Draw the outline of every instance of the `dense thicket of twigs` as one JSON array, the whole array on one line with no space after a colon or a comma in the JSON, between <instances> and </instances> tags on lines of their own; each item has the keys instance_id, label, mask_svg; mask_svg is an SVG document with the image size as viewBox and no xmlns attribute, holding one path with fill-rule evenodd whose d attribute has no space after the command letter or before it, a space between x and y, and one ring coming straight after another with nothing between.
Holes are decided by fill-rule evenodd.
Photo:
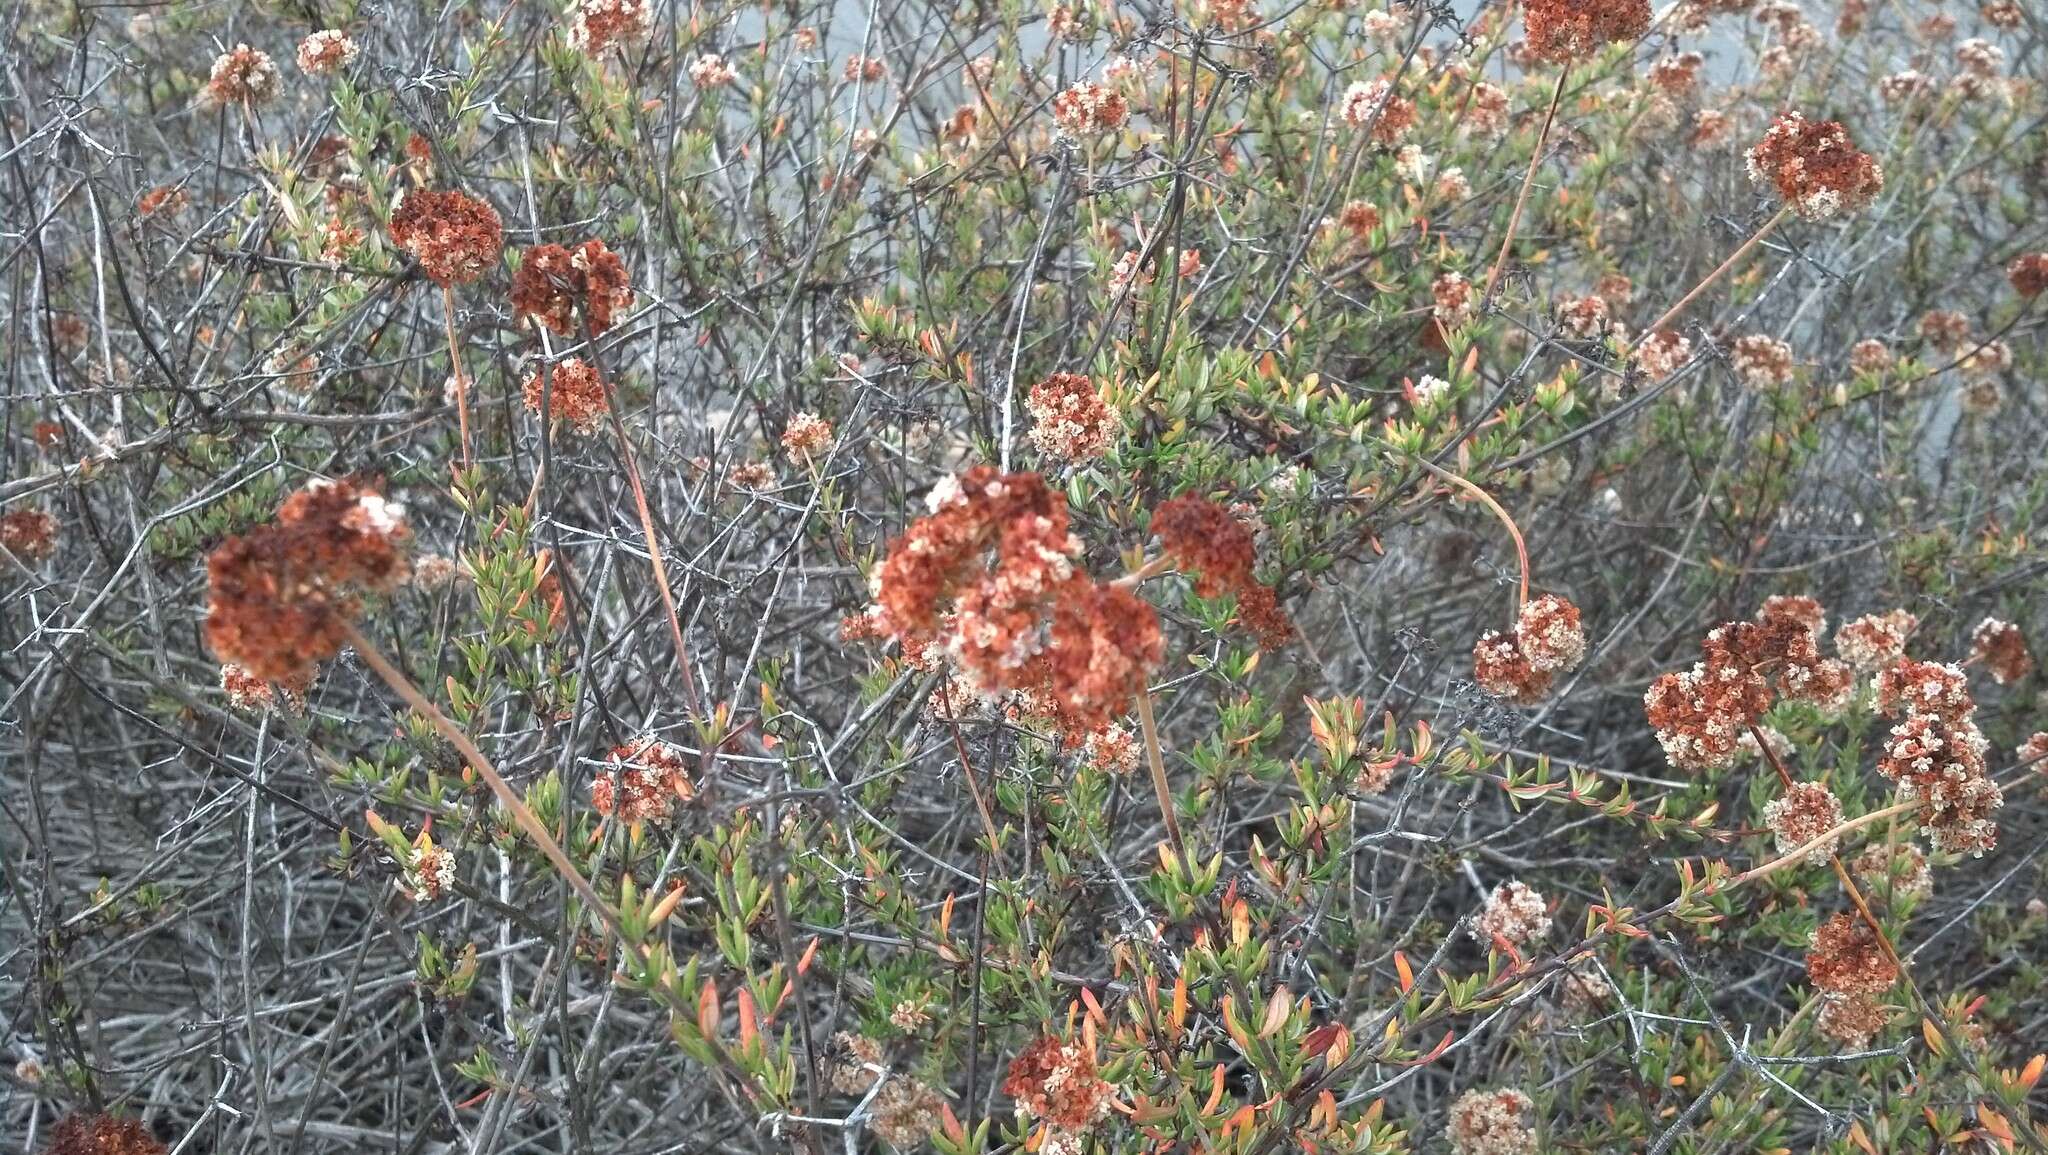
<instances>
[{"instance_id":1,"label":"dense thicket of twigs","mask_svg":"<svg viewBox=\"0 0 2048 1155\"><path fill-rule=\"evenodd\" d=\"M1932 896L1870 895L1906 966L1881 1031L1857 1047L1817 1031L1806 939L1850 900L1819 857L1707 894L1708 859L1737 874L1779 857L1762 812L1782 783L1754 756L1712 773L1672 769L1644 719L1644 688L1770 594L1813 595L1837 622L1902 606L1918 616L1913 656L1962 662L1987 615L2045 640L2043 307L2007 283L2007 262L2048 247L2041 15L1918 2L1758 12L1659 11L1649 35L1559 68L1519 57L1514 11L1371 5L652 4L646 37L582 52L553 4L251 3L131 8L26 0L0 13L0 514L49 514L55 548L0 554L0 992L5 1144L39 1150L64 1115L128 1115L179 1151L864 1151L899 1147L1055 1144L1017 1113L1004 1073L1041 1033L1094 1046L1119 1104L1072 1138L1103 1150L1521 1151L1445 1132L1451 1104L1473 1088L1526 1091L1550 1151L2048 1149L2026 1060L2047 1041L2042 775L2012 752L2047 722L2040 673L2001 685L1968 668L2004 803L1996 852L1934 859ZM1045 472L1068 496L1082 568L1109 580L1156 555L1149 511L1185 491L1239 505L1298 636L1266 646L1170 569L1141 586L1167 636L1151 694L1179 829L1169 832L1145 770L1113 774L1001 712L932 710L942 680L840 627L872 602L869 576L941 478L977 463ZM233 703L202 637L209 551L314 478L371 477L407 509L416 557L455 559L460 575L369 599L360 627L526 797L612 908L681 890L662 925L621 944L427 722L351 652L326 665L300 710ZM1888 178L1869 208L1828 221L1782 220L1742 154L1782 107L1843 121ZM1569 595L1586 621L1587 659L1533 705L1505 705L1472 684L1472 643L1516 615L1517 545L1476 486L1525 539L1533 591ZM546 332L514 312L508 287L523 248L590 238L624 258L634 298L608 331ZM405 189L464 189L503 217L505 261L446 295L386 233ZM1794 777L1827 780L1853 818L1891 805L1868 695L1838 719L1795 705L1772 714ZM604 820L590 802L609 750L651 732L687 754L694 792L667 823ZM1090 374L1120 424L1106 457L1066 463L1032 440L1031 385L1057 371ZM574 356L602 367L620 422L542 431L524 383ZM1509 879L1540 893L1555 925L1537 942L1478 941L1468 920ZM1673 323L1690 353L1664 375L1630 366L1634 341L1769 221L1769 233ZM1495 297L1462 316L1439 309L1446 272L1485 285L1540 137L1543 156ZM455 886L425 902L366 814L455 854ZM1384 75L1417 115L1405 141L1345 120L1347 88ZM1117 130L1075 136L1054 97L1106 74L1132 111ZM274 58L273 98L209 99L214 59L244 42ZM343 28L358 54L330 76L293 63L302 37ZM1787 343L1784 379L1762 384L1736 343L1759 334ZM1362 718L1356 755L1340 755L1306 703ZM1862 826L1841 853L1915 840L1911 817ZM799 414L830 421L826 446L793 454L780 441ZM460 353L475 467L462 460L450 344ZM1706 52L1693 87L1658 81L1651 62ZM847 1078L847 1039L871 1041L883 1082ZM645 521L667 568L676 628L655 583ZM1851 365L1852 347L1876 339L1893 362ZM1270 954L1230 952L1234 923ZM1169 1030L1176 978L1193 1008Z\"/></svg>"}]
</instances>

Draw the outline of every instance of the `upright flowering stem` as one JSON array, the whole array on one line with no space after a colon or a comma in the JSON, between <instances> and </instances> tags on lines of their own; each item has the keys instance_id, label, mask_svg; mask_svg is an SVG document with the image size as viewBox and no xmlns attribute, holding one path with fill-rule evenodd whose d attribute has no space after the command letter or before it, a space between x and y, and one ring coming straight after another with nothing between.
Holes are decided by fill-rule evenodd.
<instances>
[{"instance_id":1,"label":"upright flowering stem","mask_svg":"<svg viewBox=\"0 0 2048 1155\"><path fill-rule=\"evenodd\" d=\"M452 284L443 285L444 307L444 325L451 358L451 376L454 383L458 413L461 467L466 470L471 462L471 439L467 401L467 387L454 320L456 307Z\"/></svg>"},{"instance_id":2,"label":"upright flowering stem","mask_svg":"<svg viewBox=\"0 0 2048 1155\"><path fill-rule=\"evenodd\" d=\"M627 943L616 913L601 899L541 822L495 770L470 738L417 689L353 624L345 623L342 628L347 641L370 668L414 710L423 716L457 750L485 782L522 831L533 840L561 876L597 914L616 938Z\"/></svg>"},{"instance_id":3,"label":"upright flowering stem","mask_svg":"<svg viewBox=\"0 0 2048 1155\"><path fill-rule=\"evenodd\" d=\"M1163 755L1149 688L1144 688L1136 695L1136 702L1146 749L1148 767L1169 840L1177 856L1184 862L1188 862L1186 847L1177 819L1175 808L1163 761Z\"/></svg>"},{"instance_id":4,"label":"upright flowering stem","mask_svg":"<svg viewBox=\"0 0 2048 1155\"><path fill-rule=\"evenodd\" d=\"M1417 456L1413 459L1426 470L1442 480L1462 489L1486 506L1507 530L1516 548L1519 568L1518 613L1528 602L1531 566L1525 541L1517 525L1503 507L1482 488L1462 477L1443 469L1425 458Z\"/></svg>"},{"instance_id":5,"label":"upright flowering stem","mask_svg":"<svg viewBox=\"0 0 2048 1155\"><path fill-rule=\"evenodd\" d=\"M1483 300L1491 297L1503 269L1536 174L1542 160L1544 148L1570 72L1569 66L1561 66L1556 84L1516 201L1511 212L1506 233L1481 295Z\"/></svg>"},{"instance_id":6,"label":"upright flowering stem","mask_svg":"<svg viewBox=\"0 0 2048 1155\"><path fill-rule=\"evenodd\" d=\"M616 392L595 355L595 337L586 318L585 335L592 348L591 364L605 395L607 413L616 437L649 553L652 571L667 619L677 660L683 678L687 704L693 714L699 712L700 703L676 606L667 573L662 549L657 536L635 456L622 420Z\"/></svg>"},{"instance_id":7,"label":"upright flowering stem","mask_svg":"<svg viewBox=\"0 0 2048 1155\"><path fill-rule=\"evenodd\" d=\"M1693 289L1655 321L1642 331L1646 337L1659 332L1739 262L1780 224L1793 210L1789 204L1784 206L1757 231Z\"/></svg>"}]
</instances>

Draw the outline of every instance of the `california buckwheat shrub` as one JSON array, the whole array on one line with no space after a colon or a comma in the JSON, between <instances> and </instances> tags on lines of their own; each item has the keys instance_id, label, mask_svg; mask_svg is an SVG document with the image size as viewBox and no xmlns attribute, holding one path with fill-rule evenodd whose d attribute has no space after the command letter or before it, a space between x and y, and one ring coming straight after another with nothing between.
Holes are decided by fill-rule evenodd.
<instances>
[{"instance_id":1,"label":"california buckwheat shrub","mask_svg":"<svg viewBox=\"0 0 2048 1155\"><path fill-rule=\"evenodd\" d=\"M234 1L122 11L25 4L6 25L0 243L0 849L0 1044L16 1073L0 1145L21 1151L712 1150L740 1155L1473 1155L2042 1149L2040 842L2048 833L2048 701L2033 653L2048 586L2041 424L2048 156L2037 11L2013 0L1562 0L1450 5L1387 0L679 5L613 0L266 8Z\"/></svg>"}]
</instances>

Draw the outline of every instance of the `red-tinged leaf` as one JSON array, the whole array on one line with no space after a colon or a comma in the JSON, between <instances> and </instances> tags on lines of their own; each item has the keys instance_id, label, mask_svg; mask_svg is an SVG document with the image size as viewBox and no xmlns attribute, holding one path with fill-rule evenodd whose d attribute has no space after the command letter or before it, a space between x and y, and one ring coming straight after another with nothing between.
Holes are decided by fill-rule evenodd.
<instances>
[{"instance_id":1,"label":"red-tinged leaf","mask_svg":"<svg viewBox=\"0 0 2048 1155\"><path fill-rule=\"evenodd\" d=\"M2029 1090L2037 1084L2048 1065L2048 1054L2037 1053L2029 1060L2020 1073L2018 1081L2021 1087Z\"/></svg>"},{"instance_id":2,"label":"red-tinged leaf","mask_svg":"<svg viewBox=\"0 0 2048 1155\"><path fill-rule=\"evenodd\" d=\"M1442 1040L1427 1054L1402 1065L1411 1067L1425 1065L1433 1062L1447 1050L1455 1038L1455 1031L1447 1031Z\"/></svg>"},{"instance_id":3,"label":"red-tinged leaf","mask_svg":"<svg viewBox=\"0 0 2048 1155\"><path fill-rule=\"evenodd\" d=\"M1085 986L1080 989L1080 996L1087 1008L1089 1020L1106 1025L1107 1021L1106 1013L1091 990Z\"/></svg>"},{"instance_id":4,"label":"red-tinged leaf","mask_svg":"<svg viewBox=\"0 0 2048 1155\"><path fill-rule=\"evenodd\" d=\"M750 1051L759 1039L757 1016L754 1000L750 992L744 986L737 991L737 1000L739 1039L742 1049Z\"/></svg>"},{"instance_id":5,"label":"red-tinged leaf","mask_svg":"<svg viewBox=\"0 0 2048 1155\"><path fill-rule=\"evenodd\" d=\"M804 975L808 974L819 948L821 940L819 936L814 935L798 962L796 970L799 975Z\"/></svg>"},{"instance_id":6,"label":"red-tinged leaf","mask_svg":"<svg viewBox=\"0 0 2048 1155\"><path fill-rule=\"evenodd\" d=\"M1223 1066L1219 1064L1211 1069L1212 1085L1210 1093L1201 1110L1201 1114L1206 1115L1214 1113L1222 1103L1225 1090L1225 1074Z\"/></svg>"},{"instance_id":7,"label":"red-tinged leaf","mask_svg":"<svg viewBox=\"0 0 2048 1155\"><path fill-rule=\"evenodd\" d=\"M1395 950L1393 957L1400 989L1404 995L1412 991L1414 984L1414 975L1411 966L1403 951Z\"/></svg>"},{"instance_id":8,"label":"red-tinged leaf","mask_svg":"<svg viewBox=\"0 0 2048 1155\"><path fill-rule=\"evenodd\" d=\"M1305 1058L1313 1058L1324 1054L1337 1040L1343 1029L1339 1024L1329 1024L1312 1031L1304 1038L1301 1053Z\"/></svg>"}]
</instances>

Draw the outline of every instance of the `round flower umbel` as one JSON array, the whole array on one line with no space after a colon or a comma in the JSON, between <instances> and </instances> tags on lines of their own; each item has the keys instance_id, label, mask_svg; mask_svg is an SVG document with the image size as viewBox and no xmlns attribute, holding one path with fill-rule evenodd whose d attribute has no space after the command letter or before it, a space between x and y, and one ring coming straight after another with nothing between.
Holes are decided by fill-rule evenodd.
<instances>
[{"instance_id":1,"label":"round flower umbel","mask_svg":"<svg viewBox=\"0 0 2048 1155\"><path fill-rule=\"evenodd\" d=\"M1554 674L1535 668L1512 635L1498 631L1486 631L1475 643L1473 655L1474 679L1487 694L1518 705L1532 705L1544 699L1554 683Z\"/></svg>"},{"instance_id":2,"label":"round flower umbel","mask_svg":"<svg viewBox=\"0 0 2048 1155\"><path fill-rule=\"evenodd\" d=\"M500 257L503 238L501 218L489 204L458 191L413 190L407 193L392 213L389 229L393 242L414 256L428 277L444 287L479 280Z\"/></svg>"},{"instance_id":3,"label":"round flower umbel","mask_svg":"<svg viewBox=\"0 0 2048 1155\"><path fill-rule=\"evenodd\" d=\"M2016 293L2027 298L2038 296L2048 289L2048 252L2032 252L2014 258L2007 266L2006 270L2008 278Z\"/></svg>"},{"instance_id":4,"label":"round flower umbel","mask_svg":"<svg viewBox=\"0 0 2048 1155\"><path fill-rule=\"evenodd\" d=\"M1570 671L1579 665L1585 655L1586 643L1579 609L1571 602L1557 595L1545 594L1531 600L1521 609L1515 628L1516 643L1534 669L1550 673Z\"/></svg>"},{"instance_id":5,"label":"round flower umbel","mask_svg":"<svg viewBox=\"0 0 2048 1155\"><path fill-rule=\"evenodd\" d=\"M1867 615L1843 624L1836 632L1834 641L1838 655L1860 674L1869 675L1900 660L1904 655L1906 641L1920 625L1917 616L1901 608L1881 614Z\"/></svg>"},{"instance_id":6,"label":"round flower umbel","mask_svg":"<svg viewBox=\"0 0 2048 1155\"><path fill-rule=\"evenodd\" d=\"M1093 1055L1084 1044L1043 1036L1031 1044L1011 1063L1001 1090L1016 1101L1020 1110L1043 1124L1053 1134L1079 1134L1109 1111L1115 1088L1098 1076Z\"/></svg>"},{"instance_id":7,"label":"round flower umbel","mask_svg":"<svg viewBox=\"0 0 2048 1155\"><path fill-rule=\"evenodd\" d=\"M1382 77L1371 80L1354 82L1344 93L1339 109L1340 118L1352 129L1371 128L1373 141L1383 145L1395 145L1412 130L1417 120L1416 106L1413 101L1396 95L1390 78Z\"/></svg>"},{"instance_id":8,"label":"round flower umbel","mask_svg":"<svg viewBox=\"0 0 2048 1155\"><path fill-rule=\"evenodd\" d=\"M614 47L624 49L646 39L652 27L652 10L646 0L579 0L571 16L568 38L571 47L587 56L595 57Z\"/></svg>"},{"instance_id":9,"label":"round flower umbel","mask_svg":"<svg viewBox=\"0 0 2048 1155\"><path fill-rule=\"evenodd\" d=\"M1227 593L1236 597L1239 622L1259 636L1262 647L1279 648L1294 636L1294 627L1279 605L1274 591L1254 578L1255 546L1252 532L1224 506L1191 493L1166 501L1153 511L1151 527L1166 553L1182 571L1195 579L1195 592L1202 597L1217 597Z\"/></svg>"},{"instance_id":10,"label":"round flower umbel","mask_svg":"<svg viewBox=\"0 0 2048 1155\"><path fill-rule=\"evenodd\" d=\"M1876 933L1866 921L1846 913L1836 913L1817 927L1813 935L1807 963L1809 978L1817 989L1835 996L1871 996L1881 994L1891 988L1899 976L1898 968L1887 955Z\"/></svg>"},{"instance_id":11,"label":"round flower umbel","mask_svg":"<svg viewBox=\"0 0 2048 1155\"><path fill-rule=\"evenodd\" d=\"M1543 60L1562 63L1587 58L1609 43L1631 43L1642 38L1649 29L1651 14L1648 0L1528 0L1524 8L1524 24L1530 53Z\"/></svg>"},{"instance_id":12,"label":"round flower umbel","mask_svg":"<svg viewBox=\"0 0 2048 1155\"><path fill-rule=\"evenodd\" d=\"M2034 664L2023 632L2012 622L1987 617L1973 630L1971 660L1983 664L1997 684L2005 685L2022 680L2032 671Z\"/></svg>"},{"instance_id":13,"label":"round flower umbel","mask_svg":"<svg viewBox=\"0 0 2048 1155\"><path fill-rule=\"evenodd\" d=\"M296 60L300 69L308 75L320 76L342 71L354 62L359 53L358 47L346 33L337 29L326 29L310 34L301 41L296 50Z\"/></svg>"},{"instance_id":14,"label":"round flower umbel","mask_svg":"<svg viewBox=\"0 0 2048 1155\"><path fill-rule=\"evenodd\" d=\"M537 416L542 413L544 394L549 415L554 422L582 435L594 433L604 421L609 411L605 390L595 367L581 359L571 358L548 369L537 369L525 380L522 392L526 408Z\"/></svg>"},{"instance_id":15,"label":"round flower umbel","mask_svg":"<svg viewBox=\"0 0 2048 1155\"><path fill-rule=\"evenodd\" d=\"M1508 881L1497 886L1488 896L1482 908L1471 920L1471 934L1483 944L1491 945L1497 939L1516 949L1526 948L1546 936L1552 925L1545 900L1540 894L1519 881Z\"/></svg>"},{"instance_id":16,"label":"round flower umbel","mask_svg":"<svg viewBox=\"0 0 2048 1155\"><path fill-rule=\"evenodd\" d=\"M269 54L239 43L235 48L218 56L211 67L208 83L202 93L203 101L218 106L236 104L248 107L266 103L276 96L280 88L278 69Z\"/></svg>"},{"instance_id":17,"label":"round flower umbel","mask_svg":"<svg viewBox=\"0 0 2048 1155\"><path fill-rule=\"evenodd\" d=\"M1839 799L1825 785L1815 782L1801 782L1788 787L1783 795L1767 804L1763 813L1764 823L1775 837L1777 848L1782 853L1788 853L1829 834L1843 823L1843 811ZM1817 855L1833 854L1839 844L1839 837L1830 837L1812 852Z\"/></svg>"},{"instance_id":18,"label":"round flower umbel","mask_svg":"<svg viewBox=\"0 0 2048 1155\"><path fill-rule=\"evenodd\" d=\"M977 466L961 478L943 481L927 500L932 514L915 522L892 545L876 579L876 599L888 631L908 653L936 645L986 691L1030 689L1042 694L1062 712L1064 730L1084 732L1124 715L1163 655L1163 640L1151 606L1123 587L1099 584L1079 569L1080 543L1069 531L1065 500L1036 473L1001 474L989 466Z\"/></svg>"},{"instance_id":19,"label":"round flower umbel","mask_svg":"<svg viewBox=\"0 0 2048 1155\"><path fill-rule=\"evenodd\" d=\"M223 542L209 557L209 606L204 628L206 644L224 663L234 663L256 679L288 685L309 684L320 662L339 652L363 593L389 591L406 577L408 569L403 547L410 533L400 506L353 482L316 481L286 500L273 523Z\"/></svg>"},{"instance_id":20,"label":"round flower umbel","mask_svg":"<svg viewBox=\"0 0 2048 1155\"><path fill-rule=\"evenodd\" d=\"M1111 87L1087 81L1079 81L1054 97L1052 108L1054 119L1061 130L1073 136L1092 136L1113 132L1122 127L1129 117L1129 106L1126 98Z\"/></svg>"},{"instance_id":21,"label":"round flower umbel","mask_svg":"<svg viewBox=\"0 0 2048 1155\"><path fill-rule=\"evenodd\" d=\"M23 563L36 563L47 559L55 553L59 526L56 517L44 511L32 509L17 509L0 515L0 552L4 552Z\"/></svg>"},{"instance_id":22,"label":"round flower umbel","mask_svg":"<svg viewBox=\"0 0 2048 1155\"><path fill-rule=\"evenodd\" d=\"M684 752L652 735L644 735L631 742L611 749L606 758L607 769L594 777L591 788L592 806L603 816L614 817L631 825L668 822L677 802L687 802L695 795Z\"/></svg>"},{"instance_id":23,"label":"round flower umbel","mask_svg":"<svg viewBox=\"0 0 2048 1155\"><path fill-rule=\"evenodd\" d=\"M593 334L601 334L612 328L615 312L631 307L633 296L622 260L599 239L588 239L572 249L556 244L542 244L527 249L513 280L511 301L516 314L532 318L565 338L583 336L577 318L579 312Z\"/></svg>"},{"instance_id":24,"label":"round flower umbel","mask_svg":"<svg viewBox=\"0 0 2048 1155\"><path fill-rule=\"evenodd\" d=\"M1446 1125L1446 1137L1456 1155L1534 1155L1539 1145L1533 1101L1524 1092L1515 1089L1487 1090L1472 1089L1463 1094L1451 1106Z\"/></svg>"},{"instance_id":25,"label":"round flower umbel","mask_svg":"<svg viewBox=\"0 0 2048 1155\"><path fill-rule=\"evenodd\" d=\"M1051 375L1031 387L1024 405L1035 421L1030 436L1035 446L1046 456L1077 463L1103 456L1121 432L1121 420L1100 395L1092 379L1086 375L1062 372Z\"/></svg>"},{"instance_id":26,"label":"round flower umbel","mask_svg":"<svg viewBox=\"0 0 2048 1155\"><path fill-rule=\"evenodd\" d=\"M1832 121L1809 121L1795 111L1781 114L1747 156L1749 176L1756 185L1775 189L1792 209L1807 220L1823 220L1867 206L1884 187L1883 171L1877 159L1856 149L1842 124Z\"/></svg>"}]
</instances>

